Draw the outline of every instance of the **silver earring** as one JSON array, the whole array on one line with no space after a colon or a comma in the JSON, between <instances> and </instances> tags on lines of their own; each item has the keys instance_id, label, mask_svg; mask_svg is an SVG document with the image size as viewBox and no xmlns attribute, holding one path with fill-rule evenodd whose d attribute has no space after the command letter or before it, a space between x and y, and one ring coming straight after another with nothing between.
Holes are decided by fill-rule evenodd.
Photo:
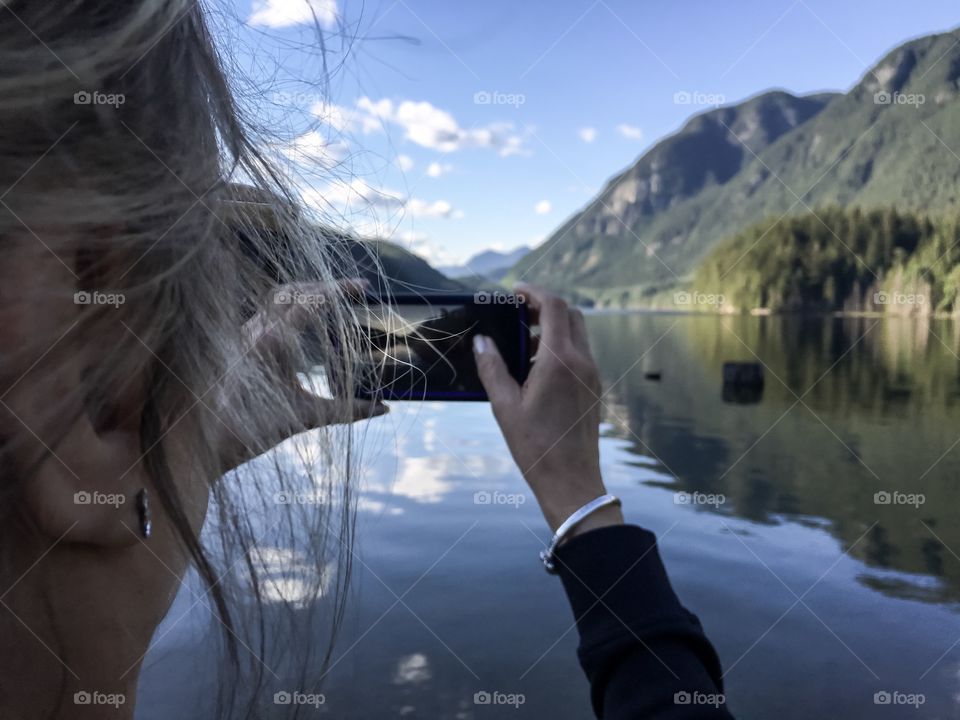
<instances>
[{"instance_id":1,"label":"silver earring","mask_svg":"<svg viewBox=\"0 0 960 720\"><path fill-rule=\"evenodd\" d=\"M148 493L144 487L136 494L136 507L138 514L141 534L144 539L149 538L152 533L152 524Z\"/></svg>"}]
</instances>

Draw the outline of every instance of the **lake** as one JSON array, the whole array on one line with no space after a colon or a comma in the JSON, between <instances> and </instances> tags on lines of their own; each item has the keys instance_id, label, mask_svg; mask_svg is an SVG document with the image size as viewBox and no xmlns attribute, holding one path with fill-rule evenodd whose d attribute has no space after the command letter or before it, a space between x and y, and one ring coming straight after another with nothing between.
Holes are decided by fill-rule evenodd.
<instances>
[{"instance_id":1,"label":"lake","mask_svg":"<svg viewBox=\"0 0 960 720\"><path fill-rule=\"evenodd\" d=\"M949 321L865 318L727 317L626 313L590 315L587 322L604 381L602 463L609 490L622 498L626 519L657 532L667 568L682 602L699 616L722 658L728 703L738 718L960 718L960 538L958 478L960 453L960 327ZM550 534L514 465L485 404L395 403L389 416L370 421L351 599L318 715L364 718L591 718L587 685L575 658L576 630L558 578L545 574L536 555ZM194 717L188 691L204 692L203 676L184 662L203 647L202 621L189 617L193 603L185 589L161 629L142 676L138 718ZM720 367L725 360L762 361L767 383L758 403L724 402ZM495 691L513 703L496 706L475 703ZM644 378L650 370L663 373L659 382Z\"/></svg>"}]
</instances>

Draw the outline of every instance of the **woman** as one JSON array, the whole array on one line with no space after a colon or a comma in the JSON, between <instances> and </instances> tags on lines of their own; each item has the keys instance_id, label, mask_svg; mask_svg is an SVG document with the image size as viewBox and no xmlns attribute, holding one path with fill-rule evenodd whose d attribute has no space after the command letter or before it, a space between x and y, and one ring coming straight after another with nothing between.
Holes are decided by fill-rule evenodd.
<instances>
[{"instance_id":1,"label":"woman","mask_svg":"<svg viewBox=\"0 0 960 720\"><path fill-rule=\"evenodd\" d=\"M263 651L271 629L256 620L270 586L254 548L265 530L301 544L297 567L313 563L328 601L329 637L318 638L319 657L299 660L304 679L322 675L342 612L352 533L351 492L357 461L357 434L331 429L386 411L381 405L313 396L301 388L294 369L307 366L297 331L310 321L324 327L315 337L330 375L350 386L358 341L350 297L358 285L340 282L349 263L332 244L319 243L297 210L295 196L260 149L269 143L246 120L234 101L200 6L195 0L76 0L53 7L34 2L8 2L0 10L0 225L4 251L0 274L0 435L3 461L0 714L4 718L132 718L140 664L187 571L196 573L222 627L229 669L245 672L238 646ZM603 718L727 716L722 708L685 702L686 693L716 694L720 683L718 663L696 620L679 605L666 579L650 533L624 524L618 506L608 503L571 529L550 559L571 599L581 632L580 658L591 684L594 709ZM582 506L605 494L598 461L598 379L580 314L547 292L521 287L543 328L539 358L524 388L513 382L489 339L476 338L477 364L509 447L554 531ZM236 211L236 179L277 200L271 207L284 244ZM281 462L242 464L305 429L328 428L309 437L310 459L293 472ZM217 713L225 717L258 717L262 674L242 687L226 682ZM308 513L284 513L266 500L307 487L320 498ZM275 302L285 283L304 277L316 278L308 305ZM261 309L250 318L250 298L259 298Z\"/></svg>"}]
</instances>

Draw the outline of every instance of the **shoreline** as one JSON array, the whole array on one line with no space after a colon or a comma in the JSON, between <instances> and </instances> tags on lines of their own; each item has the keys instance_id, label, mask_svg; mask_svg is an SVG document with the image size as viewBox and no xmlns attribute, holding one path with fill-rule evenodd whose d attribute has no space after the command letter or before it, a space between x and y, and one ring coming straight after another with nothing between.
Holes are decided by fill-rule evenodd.
<instances>
[{"instance_id":1,"label":"shoreline","mask_svg":"<svg viewBox=\"0 0 960 720\"><path fill-rule=\"evenodd\" d=\"M601 308L577 306L586 315L640 314L717 317L798 317L823 318L827 317L846 318L863 318L920 320L927 319L960 321L960 312L939 312L905 314L874 311L773 311L766 309L757 309L741 312L698 310L685 310L651 307Z\"/></svg>"}]
</instances>

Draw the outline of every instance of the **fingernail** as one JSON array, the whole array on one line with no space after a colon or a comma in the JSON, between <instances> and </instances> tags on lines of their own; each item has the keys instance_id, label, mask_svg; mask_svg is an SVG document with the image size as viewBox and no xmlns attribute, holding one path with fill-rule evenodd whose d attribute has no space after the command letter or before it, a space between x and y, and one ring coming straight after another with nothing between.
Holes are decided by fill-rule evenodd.
<instances>
[{"instance_id":1,"label":"fingernail","mask_svg":"<svg viewBox=\"0 0 960 720\"><path fill-rule=\"evenodd\" d=\"M473 337L473 349L476 354L482 354L488 351L489 345L489 341L487 337L479 334Z\"/></svg>"}]
</instances>

